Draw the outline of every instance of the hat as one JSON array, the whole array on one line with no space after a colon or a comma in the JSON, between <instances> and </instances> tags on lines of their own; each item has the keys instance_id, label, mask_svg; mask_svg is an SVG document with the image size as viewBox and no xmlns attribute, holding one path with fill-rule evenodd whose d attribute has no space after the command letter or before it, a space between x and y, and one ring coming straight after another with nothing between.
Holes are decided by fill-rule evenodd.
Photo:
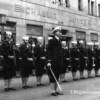
<instances>
[{"instance_id":1,"label":"hat","mask_svg":"<svg viewBox=\"0 0 100 100\"><path fill-rule=\"evenodd\" d=\"M58 26L54 28L52 32L53 33L56 31L61 31L61 26Z\"/></svg>"},{"instance_id":2,"label":"hat","mask_svg":"<svg viewBox=\"0 0 100 100\"><path fill-rule=\"evenodd\" d=\"M43 37L41 36L42 37L37 37L38 42L43 43Z\"/></svg>"},{"instance_id":3,"label":"hat","mask_svg":"<svg viewBox=\"0 0 100 100\"><path fill-rule=\"evenodd\" d=\"M87 45L94 45L93 42L88 42Z\"/></svg>"},{"instance_id":4,"label":"hat","mask_svg":"<svg viewBox=\"0 0 100 100\"><path fill-rule=\"evenodd\" d=\"M23 36L22 39L25 40L29 40L29 37L27 36Z\"/></svg>"},{"instance_id":5,"label":"hat","mask_svg":"<svg viewBox=\"0 0 100 100\"><path fill-rule=\"evenodd\" d=\"M85 42L82 40L80 40L79 43L82 44Z\"/></svg>"},{"instance_id":6,"label":"hat","mask_svg":"<svg viewBox=\"0 0 100 100\"><path fill-rule=\"evenodd\" d=\"M96 42L93 44L98 45L99 45L99 42Z\"/></svg>"},{"instance_id":7,"label":"hat","mask_svg":"<svg viewBox=\"0 0 100 100\"><path fill-rule=\"evenodd\" d=\"M48 39L49 40L53 39L54 38L49 36Z\"/></svg>"},{"instance_id":8,"label":"hat","mask_svg":"<svg viewBox=\"0 0 100 100\"><path fill-rule=\"evenodd\" d=\"M12 32L10 31L6 31L7 36L8 35L12 35Z\"/></svg>"},{"instance_id":9,"label":"hat","mask_svg":"<svg viewBox=\"0 0 100 100\"><path fill-rule=\"evenodd\" d=\"M21 45L18 43L16 43L16 46L19 47Z\"/></svg>"},{"instance_id":10,"label":"hat","mask_svg":"<svg viewBox=\"0 0 100 100\"><path fill-rule=\"evenodd\" d=\"M77 41L73 41L70 43L74 44L77 44Z\"/></svg>"},{"instance_id":11,"label":"hat","mask_svg":"<svg viewBox=\"0 0 100 100\"><path fill-rule=\"evenodd\" d=\"M43 40L43 37L37 37L38 40Z\"/></svg>"},{"instance_id":12,"label":"hat","mask_svg":"<svg viewBox=\"0 0 100 100\"><path fill-rule=\"evenodd\" d=\"M63 41L60 43L65 44L66 44L66 41Z\"/></svg>"},{"instance_id":13,"label":"hat","mask_svg":"<svg viewBox=\"0 0 100 100\"><path fill-rule=\"evenodd\" d=\"M21 44L17 43L16 42L16 46L19 46Z\"/></svg>"}]
</instances>

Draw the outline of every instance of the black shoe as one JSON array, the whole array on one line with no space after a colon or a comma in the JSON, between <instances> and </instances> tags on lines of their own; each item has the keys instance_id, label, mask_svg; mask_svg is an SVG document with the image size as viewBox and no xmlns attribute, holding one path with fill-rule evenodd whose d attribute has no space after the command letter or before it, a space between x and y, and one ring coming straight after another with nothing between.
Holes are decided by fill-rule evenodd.
<instances>
[{"instance_id":1,"label":"black shoe","mask_svg":"<svg viewBox=\"0 0 100 100\"><path fill-rule=\"evenodd\" d=\"M9 88L9 90L13 91L17 90L14 88Z\"/></svg>"},{"instance_id":2,"label":"black shoe","mask_svg":"<svg viewBox=\"0 0 100 100\"><path fill-rule=\"evenodd\" d=\"M23 89L26 89L26 86L22 86Z\"/></svg>"},{"instance_id":3,"label":"black shoe","mask_svg":"<svg viewBox=\"0 0 100 100\"><path fill-rule=\"evenodd\" d=\"M24 86L24 89L31 88L33 87L31 86Z\"/></svg>"},{"instance_id":4,"label":"black shoe","mask_svg":"<svg viewBox=\"0 0 100 100\"><path fill-rule=\"evenodd\" d=\"M83 77L79 78L82 79L86 79Z\"/></svg>"},{"instance_id":5,"label":"black shoe","mask_svg":"<svg viewBox=\"0 0 100 100\"><path fill-rule=\"evenodd\" d=\"M41 86L41 84L37 84L37 86Z\"/></svg>"},{"instance_id":6,"label":"black shoe","mask_svg":"<svg viewBox=\"0 0 100 100\"><path fill-rule=\"evenodd\" d=\"M24 86L21 88L25 89L29 88L29 86Z\"/></svg>"},{"instance_id":7,"label":"black shoe","mask_svg":"<svg viewBox=\"0 0 100 100\"><path fill-rule=\"evenodd\" d=\"M74 79L72 80L77 81L79 79Z\"/></svg>"},{"instance_id":8,"label":"black shoe","mask_svg":"<svg viewBox=\"0 0 100 100\"><path fill-rule=\"evenodd\" d=\"M59 95L55 92L51 93L52 96L57 96Z\"/></svg>"},{"instance_id":9,"label":"black shoe","mask_svg":"<svg viewBox=\"0 0 100 100\"><path fill-rule=\"evenodd\" d=\"M68 81L64 80L61 82L65 83Z\"/></svg>"},{"instance_id":10,"label":"black shoe","mask_svg":"<svg viewBox=\"0 0 100 100\"><path fill-rule=\"evenodd\" d=\"M32 86L26 86L26 88L32 88Z\"/></svg>"},{"instance_id":11,"label":"black shoe","mask_svg":"<svg viewBox=\"0 0 100 100\"><path fill-rule=\"evenodd\" d=\"M99 75L95 75L95 77L99 77Z\"/></svg>"},{"instance_id":12,"label":"black shoe","mask_svg":"<svg viewBox=\"0 0 100 100\"><path fill-rule=\"evenodd\" d=\"M40 84L42 83L38 84L36 85L38 86L44 86L44 84Z\"/></svg>"},{"instance_id":13,"label":"black shoe","mask_svg":"<svg viewBox=\"0 0 100 100\"><path fill-rule=\"evenodd\" d=\"M4 88L5 93L6 92L10 91L10 89L8 88Z\"/></svg>"},{"instance_id":14,"label":"black shoe","mask_svg":"<svg viewBox=\"0 0 100 100\"><path fill-rule=\"evenodd\" d=\"M61 92L56 92L57 95L65 95Z\"/></svg>"},{"instance_id":15,"label":"black shoe","mask_svg":"<svg viewBox=\"0 0 100 100\"><path fill-rule=\"evenodd\" d=\"M92 78L92 76L88 76L88 78Z\"/></svg>"}]
</instances>

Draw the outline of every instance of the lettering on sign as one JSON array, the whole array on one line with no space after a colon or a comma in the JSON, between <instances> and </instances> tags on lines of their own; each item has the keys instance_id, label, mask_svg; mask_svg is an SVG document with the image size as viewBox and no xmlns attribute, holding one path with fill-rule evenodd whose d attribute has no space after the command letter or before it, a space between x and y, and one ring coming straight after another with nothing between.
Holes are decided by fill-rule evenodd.
<instances>
[{"instance_id":1,"label":"lettering on sign","mask_svg":"<svg viewBox=\"0 0 100 100\"><path fill-rule=\"evenodd\" d=\"M33 9L30 5L30 7L22 6L17 4L13 7L15 8L15 12L17 12L28 15L33 16L37 16L49 18L54 19L56 19L56 11L55 13L54 9L48 9L47 7L37 6L35 5L35 6ZM33 6L34 6L34 5L33 5Z\"/></svg>"},{"instance_id":2,"label":"lettering on sign","mask_svg":"<svg viewBox=\"0 0 100 100\"><path fill-rule=\"evenodd\" d=\"M75 25L87 26L88 24L88 20L86 19L81 19L77 17L70 17L69 19L69 23L71 23Z\"/></svg>"},{"instance_id":3,"label":"lettering on sign","mask_svg":"<svg viewBox=\"0 0 100 100\"><path fill-rule=\"evenodd\" d=\"M75 27L79 27L89 29L89 28L91 29L100 30L100 19L96 20L96 18L87 16L83 16L76 14L78 13L74 14L66 12L62 12L62 11L58 9L57 11L57 9L49 8L44 6L33 4L27 5L27 3L25 7L25 5L15 4L14 7L14 11L19 14L22 15L22 14L26 16L31 19L32 17L33 19L37 18L41 20L42 20L42 17L44 22L44 20L49 22L54 23L61 25L67 25Z\"/></svg>"}]
</instances>

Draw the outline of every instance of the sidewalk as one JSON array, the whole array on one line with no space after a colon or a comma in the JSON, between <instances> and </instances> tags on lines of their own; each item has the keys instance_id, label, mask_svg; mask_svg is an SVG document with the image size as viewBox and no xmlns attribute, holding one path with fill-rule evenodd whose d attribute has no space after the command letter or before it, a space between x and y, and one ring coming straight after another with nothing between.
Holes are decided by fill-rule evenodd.
<instances>
[{"instance_id":1,"label":"sidewalk","mask_svg":"<svg viewBox=\"0 0 100 100\"><path fill-rule=\"evenodd\" d=\"M17 88L21 89L20 88L22 87L21 78L14 78L13 77L11 86ZM30 76L28 81L28 85L35 87L36 87L36 76ZM43 75L42 79L42 83L46 85L50 84L49 83L49 80L48 75L44 74L46 75ZM72 74L70 71L68 74L67 72L65 77L68 82L73 81ZM4 86L4 83L2 79L0 81L0 91L3 90ZM78 71L76 76L79 80L80 76L79 73ZM84 75L84 77L87 78L87 73L85 70ZM92 71L92 77L94 77L94 71Z\"/></svg>"},{"instance_id":2,"label":"sidewalk","mask_svg":"<svg viewBox=\"0 0 100 100\"><path fill-rule=\"evenodd\" d=\"M56 100L54 99L59 100L100 100L100 94L91 94L97 92L99 93L100 89L100 80L99 76L98 78L92 78L83 80L73 81L72 82L72 78L71 73L67 73L66 75L66 79L70 82L64 83L62 83L61 86L64 92L64 95L62 96L52 97L50 94L50 88L48 84L49 84L48 76L46 75L43 76L43 78L42 82L47 85L41 87L37 87L36 84L36 77L32 77L32 75L29 79L28 84L34 87L27 89L22 89L21 86L21 78L14 78L12 81L12 86L16 88L16 91L6 92L4 92L3 87L4 89L3 84L3 80L0 80L0 100ZM79 77L79 73L77 73L77 77ZM85 71L85 73L85 78L87 75ZM94 73L91 74L94 75ZM84 93L85 91L86 93L86 94Z\"/></svg>"}]
</instances>

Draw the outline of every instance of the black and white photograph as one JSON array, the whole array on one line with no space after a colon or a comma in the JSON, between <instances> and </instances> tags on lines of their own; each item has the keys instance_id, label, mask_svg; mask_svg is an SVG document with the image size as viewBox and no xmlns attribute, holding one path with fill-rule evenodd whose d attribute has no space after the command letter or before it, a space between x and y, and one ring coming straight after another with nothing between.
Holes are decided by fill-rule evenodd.
<instances>
[{"instance_id":1,"label":"black and white photograph","mask_svg":"<svg viewBox=\"0 0 100 100\"><path fill-rule=\"evenodd\" d=\"M100 100L100 0L0 0L0 100Z\"/></svg>"}]
</instances>

